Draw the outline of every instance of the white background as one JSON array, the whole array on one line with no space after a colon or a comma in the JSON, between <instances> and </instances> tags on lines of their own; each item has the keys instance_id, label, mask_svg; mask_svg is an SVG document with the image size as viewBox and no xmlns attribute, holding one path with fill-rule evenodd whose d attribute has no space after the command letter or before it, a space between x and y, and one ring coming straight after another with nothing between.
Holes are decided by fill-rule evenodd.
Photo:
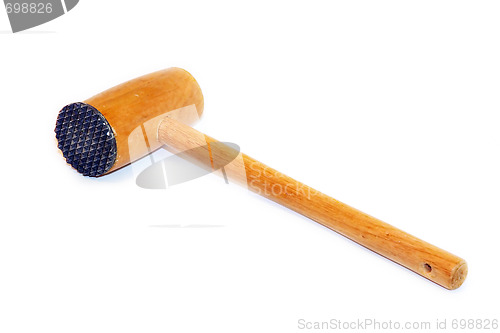
<instances>
[{"instance_id":1,"label":"white background","mask_svg":"<svg viewBox=\"0 0 500 333\"><path fill-rule=\"evenodd\" d=\"M60 18L20 34L12 34L5 11L0 9L1 211L0 234L0 332L299 332L298 320L317 321L367 319L400 321L431 321L448 318L448 329L453 318L499 319L498 262L500 137L500 4L495 1L249 1L110 1L82 0L72 11ZM211 175L159 192L137 188L131 167L99 179L83 178L66 164L58 150L53 131L58 111L66 104L82 100L128 79L171 66L186 68L198 79L205 96L205 114L197 128L221 140L238 143L247 154L317 189L467 259L470 271L467 282L457 291L446 290L303 217Z\"/></svg>"}]
</instances>

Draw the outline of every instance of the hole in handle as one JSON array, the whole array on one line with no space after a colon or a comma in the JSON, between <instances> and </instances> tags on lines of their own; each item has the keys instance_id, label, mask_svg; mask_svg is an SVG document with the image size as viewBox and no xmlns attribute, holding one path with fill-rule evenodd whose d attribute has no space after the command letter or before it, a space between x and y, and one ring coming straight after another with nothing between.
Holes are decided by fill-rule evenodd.
<instances>
[{"instance_id":1,"label":"hole in handle","mask_svg":"<svg viewBox=\"0 0 500 333\"><path fill-rule=\"evenodd\" d=\"M432 270L432 266L427 263L426 263L423 265L425 272L430 273Z\"/></svg>"}]
</instances>

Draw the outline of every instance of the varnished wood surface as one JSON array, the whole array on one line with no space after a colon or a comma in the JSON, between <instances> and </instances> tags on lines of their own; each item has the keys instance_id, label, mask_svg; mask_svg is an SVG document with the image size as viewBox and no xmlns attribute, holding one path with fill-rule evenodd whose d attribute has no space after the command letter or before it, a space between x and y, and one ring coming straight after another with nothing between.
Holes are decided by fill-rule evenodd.
<instances>
[{"instance_id":1,"label":"varnished wood surface","mask_svg":"<svg viewBox=\"0 0 500 333\"><path fill-rule=\"evenodd\" d=\"M229 146L220 144L214 145L217 141L174 119L167 117L160 124L158 131L158 141L168 146L171 150L190 154L189 159L206 167L212 167L216 164L224 165L229 161L233 161L224 167L225 173L232 181L249 188L248 189L299 213L339 233L375 252L397 263L448 289L457 289L464 281L467 274L467 264L463 259L349 206L287 176L244 154L236 152ZM191 149L197 147L205 147L202 149ZM237 158L231 160L236 154Z\"/></svg>"},{"instance_id":2,"label":"varnished wood surface","mask_svg":"<svg viewBox=\"0 0 500 333\"><path fill-rule=\"evenodd\" d=\"M101 112L110 124L115 134L117 145L117 160L109 172L116 170L160 147L158 143L154 140L147 141L147 137L155 137L159 122L168 113L179 111L176 115L183 116L189 114L182 109L191 108L195 110L194 115L190 115L191 119L181 119L185 122L191 123L202 115L204 104L203 96L197 81L186 71L179 68L169 68L134 79L105 91L85 101Z\"/></svg>"}]
</instances>

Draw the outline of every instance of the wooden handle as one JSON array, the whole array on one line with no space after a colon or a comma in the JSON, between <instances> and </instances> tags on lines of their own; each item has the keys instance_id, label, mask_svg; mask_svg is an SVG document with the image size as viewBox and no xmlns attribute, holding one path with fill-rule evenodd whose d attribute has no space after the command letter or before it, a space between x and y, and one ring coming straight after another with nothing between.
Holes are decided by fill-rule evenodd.
<instances>
[{"instance_id":1,"label":"wooden handle","mask_svg":"<svg viewBox=\"0 0 500 333\"><path fill-rule=\"evenodd\" d=\"M160 124L158 130L158 141L176 152L184 152L185 157L199 164L216 169L223 165L225 175L232 180L263 196L299 213L331 229L375 252L399 264L448 289L457 289L464 281L468 271L466 261L450 253L351 207L305 185L226 145L222 144L186 125L167 117Z\"/></svg>"}]
</instances>

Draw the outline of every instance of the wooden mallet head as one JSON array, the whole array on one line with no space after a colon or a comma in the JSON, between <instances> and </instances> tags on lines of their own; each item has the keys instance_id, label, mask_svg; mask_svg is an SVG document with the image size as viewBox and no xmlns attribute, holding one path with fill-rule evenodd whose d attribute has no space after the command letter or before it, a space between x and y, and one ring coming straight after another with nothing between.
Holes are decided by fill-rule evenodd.
<instances>
[{"instance_id":1,"label":"wooden mallet head","mask_svg":"<svg viewBox=\"0 0 500 333\"><path fill-rule=\"evenodd\" d=\"M55 129L58 146L69 164L83 175L97 177L114 171L155 150L162 145L156 140L149 140L145 146L143 138L148 137L155 137L155 132L162 119L168 115L187 124L192 124L201 116L204 106L203 96L197 81L186 71L179 68L170 68L137 78L103 92L81 103L73 103L66 106L59 112Z\"/></svg>"}]
</instances>

